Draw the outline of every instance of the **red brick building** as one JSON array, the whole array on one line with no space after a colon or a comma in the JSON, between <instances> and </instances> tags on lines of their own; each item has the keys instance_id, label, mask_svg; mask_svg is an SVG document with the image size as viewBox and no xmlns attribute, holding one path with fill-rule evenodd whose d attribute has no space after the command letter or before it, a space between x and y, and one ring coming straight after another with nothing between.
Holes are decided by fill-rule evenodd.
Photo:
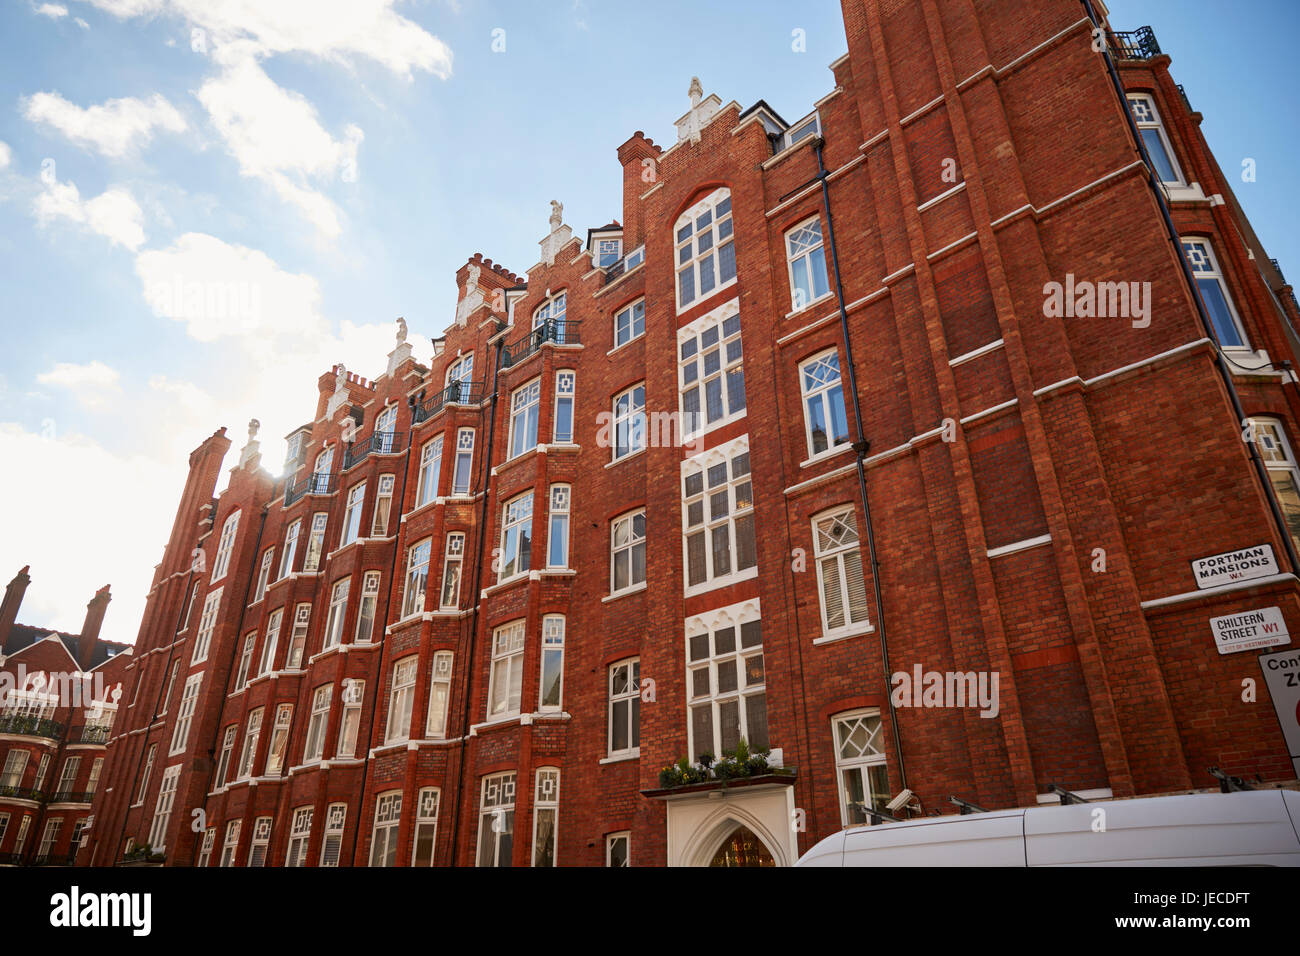
<instances>
[{"instance_id":1,"label":"red brick building","mask_svg":"<svg viewBox=\"0 0 1300 956\"><path fill-rule=\"evenodd\" d=\"M386 370L371 382L339 368L321 376L314 413L294 434L281 478L262 468L254 428L220 497L213 496L230 441L221 430L198 447L129 666L132 687L84 861L115 862L147 842L170 865L637 865L792 862L812 843L912 790L909 812L951 812L950 794L991 809L1058 799L1051 788L1118 798L1216 787L1207 767L1276 786L1297 778L1266 689L1243 701L1243 679L1260 677L1254 651L1237 651L1246 623L1215 636L1209 621L1269 607L1300 628L1294 538L1300 537L1292 294L1257 242L1150 32L1111 33L1100 3L843 0L848 53L832 64L833 88L796 122L692 89L670 148L636 133L616 151L625 175L621 217L579 238L554 204L539 261L520 276L477 254L457 271L458 310L430 357L414 357L401 327ZM735 751L741 741L768 760L706 771L690 762ZM1237 569L1194 561L1251 548Z\"/></svg>"},{"instance_id":2,"label":"red brick building","mask_svg":"<svg viewBox=\"0 0 1300 956\"><path fill-rule=\"evenodd\" d=\"M74 862L91 819L91 806L103 780L107 745L123 690L124 676L132 651L130 646L98 638L110 597L107 585L91 597L81 633L73 634L18 623L17 618L31 577L26 566L8 583L0 610L0 866L35 865L67 865Z\"/></svg>"}]
</instances>

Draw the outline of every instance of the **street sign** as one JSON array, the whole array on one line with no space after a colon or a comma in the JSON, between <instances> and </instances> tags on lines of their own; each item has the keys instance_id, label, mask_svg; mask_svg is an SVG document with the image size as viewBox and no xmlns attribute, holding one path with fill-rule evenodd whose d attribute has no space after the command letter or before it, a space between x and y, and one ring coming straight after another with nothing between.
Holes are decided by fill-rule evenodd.
<instances>
[{"instance_id":1,"label":"street sign","mask_svg":"<svg viewBox=\"0 0 1300 956\"><path fill-rule=\"evenodd\" d=\"M1227 654L1289 644L1290 638L1280 607L1272 607L1246 611L1210 619L1210 625L1219 653Z\"/></svg>"},{"instance_id":2,"label":"street sign","mask_svg":"<svg viewBox=\"0 0 1300 956\"><path fill-rule=\"evenodd\" d=\"M1237 582L1270 576L1279 572L1272 546L1267 543L1248 548L1195 559L1190 562L1198 590Z\"/></svg>"}]
</instances>

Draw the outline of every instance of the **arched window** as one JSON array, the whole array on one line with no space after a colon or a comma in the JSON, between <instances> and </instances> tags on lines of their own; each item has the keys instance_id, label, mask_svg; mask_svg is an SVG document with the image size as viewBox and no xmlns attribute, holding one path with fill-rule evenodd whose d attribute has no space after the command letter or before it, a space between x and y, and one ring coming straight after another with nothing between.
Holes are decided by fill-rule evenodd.
<instances>
[{"instance_id":1,"label":"arched window","mask_svg":"<svg viewBox=\"0 0 1300 956\"><path fill-rule=\"evenodd\" d=\"M236 511L227 518L223 526L211 577L209 582L216 582L222 579L227 573L240 519L241 511Z\"/></svg>"},{"instance_id":2,"label":"arched window","mask_svg":"<svg viewBox=\"0 0 1300 956\"><path fill-rule=\"evenodd\" d=\"M676 253L677 285L677 308L679 312L734 280L736 276L736 262L730 191L724 187L712 192L683 213L674 224L674 242Z\"/></svg>"}]
</instances>

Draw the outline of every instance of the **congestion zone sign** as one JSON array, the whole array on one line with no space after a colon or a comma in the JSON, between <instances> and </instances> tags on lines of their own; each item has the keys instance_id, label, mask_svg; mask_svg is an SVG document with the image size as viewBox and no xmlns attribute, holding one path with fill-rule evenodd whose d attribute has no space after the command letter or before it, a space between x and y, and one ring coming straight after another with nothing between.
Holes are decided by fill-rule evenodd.
<instances>
[{"instance_id":1,"label":"congestion zone sign","mask_svg":"<svg viewBox=\"0 0 1300 956\"><path fill-rule=\"evenodd\" d=\"M1296 773L1300 775L1300 651L1287 651L1259 656L1259 660Z\"/></svg>"}]
</instances>

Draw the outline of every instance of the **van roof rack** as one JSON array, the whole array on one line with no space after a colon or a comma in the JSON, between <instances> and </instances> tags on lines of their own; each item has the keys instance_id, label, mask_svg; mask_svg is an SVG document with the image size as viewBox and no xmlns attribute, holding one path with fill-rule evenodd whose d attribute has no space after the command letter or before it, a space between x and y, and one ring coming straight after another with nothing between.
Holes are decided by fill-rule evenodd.
<instances>
[{"instance_id":1,"label":"van roof rack","mask_svg":"<svg viewBox=\"0 0 1300 956\"><path fill-rule=\"evenodd\" d=\"M959 807L961 815L965 815L977 813L985 813L990 811L985 808L971 802L951 794L948 798L951 803Z\"/></svg>"},{"instance_id":2,"label":"van roof rack","mask_svg":"<svg viewBox=\"0 0 1300 956\"><path fill-rule=\"evenodd\" d=\"M1089 800L1054 783L1050 783L1047 788L1049 792L1057 794L1060 800L1061 805L1081 804L1090 802Z\"/></svg>"},{"instance_id":3,"label":"van roof rack","mask_svg":"<svg viewBox=\"0 0 1300 956\"><path fill-rule=\"evenodd\" d=\"M1230 775L1216 767L1210 767L1207 772L1220 782L1220 792L1225 793L1254 790L1252 786L1239 777Z\"/></svg>"}]
</instances>

